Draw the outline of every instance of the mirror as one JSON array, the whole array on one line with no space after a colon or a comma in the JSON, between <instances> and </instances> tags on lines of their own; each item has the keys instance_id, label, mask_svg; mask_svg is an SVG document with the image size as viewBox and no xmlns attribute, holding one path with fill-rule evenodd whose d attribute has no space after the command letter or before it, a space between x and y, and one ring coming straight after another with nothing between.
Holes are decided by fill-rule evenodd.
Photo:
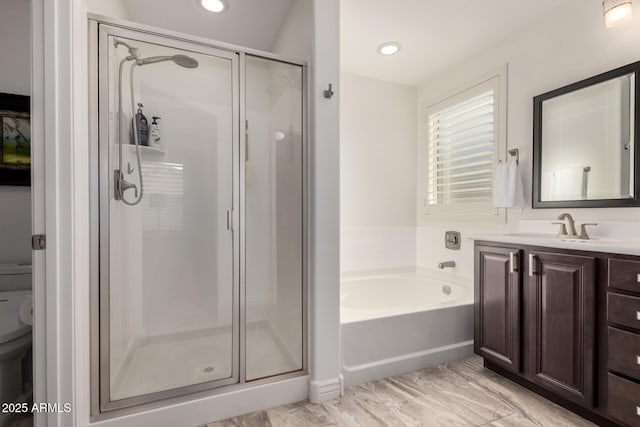
<instances>
[{"instance_id":1,"label":"mirror","mask_svg":"<svg viewBox=\"0 0 640 427\"><path fill-rule=\"evenodd\" d=\"M534 145L533 208L561 208L639 206L640 174L636 174L638 151L636 143L637 129L636 110L640 73L640 61L534 97Z\"/></svg>"}]
</instances>

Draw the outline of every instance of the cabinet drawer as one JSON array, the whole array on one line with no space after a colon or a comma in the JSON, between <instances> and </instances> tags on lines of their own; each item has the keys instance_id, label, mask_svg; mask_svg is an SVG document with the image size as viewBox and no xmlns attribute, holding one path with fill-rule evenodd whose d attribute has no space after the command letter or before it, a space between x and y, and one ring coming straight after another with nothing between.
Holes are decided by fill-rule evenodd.
<instances>
[{"instance_id":1,"label":"cabinet drawer","mask_svg":"<svg viewBox=\"0 0 640 427\"><path fill-rule=\"evenodd\" d=\"M609 261L609 282L607 286L640 293L640 261L635 261L610 258Z\"/></svg>"},{"instance_id":2,"label":"cabinet drawer","mask_svg":"<svg viewBox=\"0 0 640 427\"><path fill-rule=\"evenodd\" d=\"M611 293L608 294L607 313L607 320L611 323L640 330L640 297L635 297Z\"/></svg>"},{"instance_id":3,"label":"cabinet drawer","mask_svg":"<svg viewBox=\"0 0 640 427\"><path fill-rule=\"evenodd\" d=\"M631 333L616 328L608 327L608 369L625 375L640 381L640 334Z\"/></svg>"},{"instance_id":4,"label":"cabinet drawer","mask_svg":"<svg viewBox=\"0 0 640 427\"><path fill-rule=\"evenodd\" d=\"M640 426L640 384L635 383L612 374L608 374L608 413L611 417L623 422L627 425L632 426Z\"/></svg>"}]
</instances>

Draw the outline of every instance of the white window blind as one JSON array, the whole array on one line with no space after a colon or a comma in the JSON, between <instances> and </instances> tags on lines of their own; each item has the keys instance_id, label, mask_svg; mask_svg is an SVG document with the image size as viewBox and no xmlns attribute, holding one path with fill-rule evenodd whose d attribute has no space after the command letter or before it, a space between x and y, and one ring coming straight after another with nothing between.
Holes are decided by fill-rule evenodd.
<instances>
[{"instance_id":1,"label":"white window blind","mask_svg":"<svg viewBox=\"0 0 640 427\"><path fill-rule=\"evenodd\" d=\"M469 85L466 89L459 90L424 109L424 137L421 142L420 177L419 185L422 198L421 202L423 215L432 219L447 221L454 219L466 221L505 221L504 210L493 207L493 183L494 169L506 145L506 65Z\"/></svg>"},{"instance_id":2,"label":"white window blind","mask_svg":"<svg viewBox=\"0 0 640 427\"><path fill-rule=\"evenodd\" d=\"M469 97L449 107L434 112L428 116L428 169L427 202L431 205L453 204L468 202L490 202L492 198L492 188L495 145L495 93L493 88Z\"/></svg>"}]
</instances>

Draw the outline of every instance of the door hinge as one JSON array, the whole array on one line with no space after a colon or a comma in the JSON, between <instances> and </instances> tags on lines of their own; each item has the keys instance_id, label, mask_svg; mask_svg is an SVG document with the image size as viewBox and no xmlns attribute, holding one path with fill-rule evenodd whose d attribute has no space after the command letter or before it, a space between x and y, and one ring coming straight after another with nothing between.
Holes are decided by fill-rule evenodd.
<instances>
[{"instance_id":1,"label":"door hinge","mask_svg":"<svg viewBox=\"0 0 640 427\"><path fill-rule=\"evenodd\" d=\"M37 235L32 235L32 249L35 250L42 250L46 249L46 235L42 234L35 234Z\"/></svg>"}]
</instances>

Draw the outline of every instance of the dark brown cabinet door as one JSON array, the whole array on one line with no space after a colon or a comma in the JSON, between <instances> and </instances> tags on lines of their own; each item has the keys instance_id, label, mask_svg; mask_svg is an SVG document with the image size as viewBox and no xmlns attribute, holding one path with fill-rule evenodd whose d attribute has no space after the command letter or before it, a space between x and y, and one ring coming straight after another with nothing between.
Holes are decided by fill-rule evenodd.
<instances>
[{"instance_id":1,"label":"dark brown cabinet door","mask_svg":"<svg viewBox=\"0 0 640 427\"><path fill-rule=\"evenodd\" d=\"M521 275L520 271L522 251L514 248L500 248L485 246L477 246L475 250L475 315L474 348L476 353L499 366L517 373L521 371L521 359L520 355L521 339L520 309L521 305Z\"/></svg>"},{"instance_id":2,"label":"dark brown cabinet door","mask_svg":"<svg viewBox=\"0 0 640 427\"><path fill-rule=\"evenodd\" d=\"M528 341L527 352L530 365L528 371L533 381L567 399L589 408L593 407L594 373L595 296L595 258L543 252L530 252L528 262L529 288L527 293L528 309L527 321L528 327Z\"/></svg>"}]
</instances>

